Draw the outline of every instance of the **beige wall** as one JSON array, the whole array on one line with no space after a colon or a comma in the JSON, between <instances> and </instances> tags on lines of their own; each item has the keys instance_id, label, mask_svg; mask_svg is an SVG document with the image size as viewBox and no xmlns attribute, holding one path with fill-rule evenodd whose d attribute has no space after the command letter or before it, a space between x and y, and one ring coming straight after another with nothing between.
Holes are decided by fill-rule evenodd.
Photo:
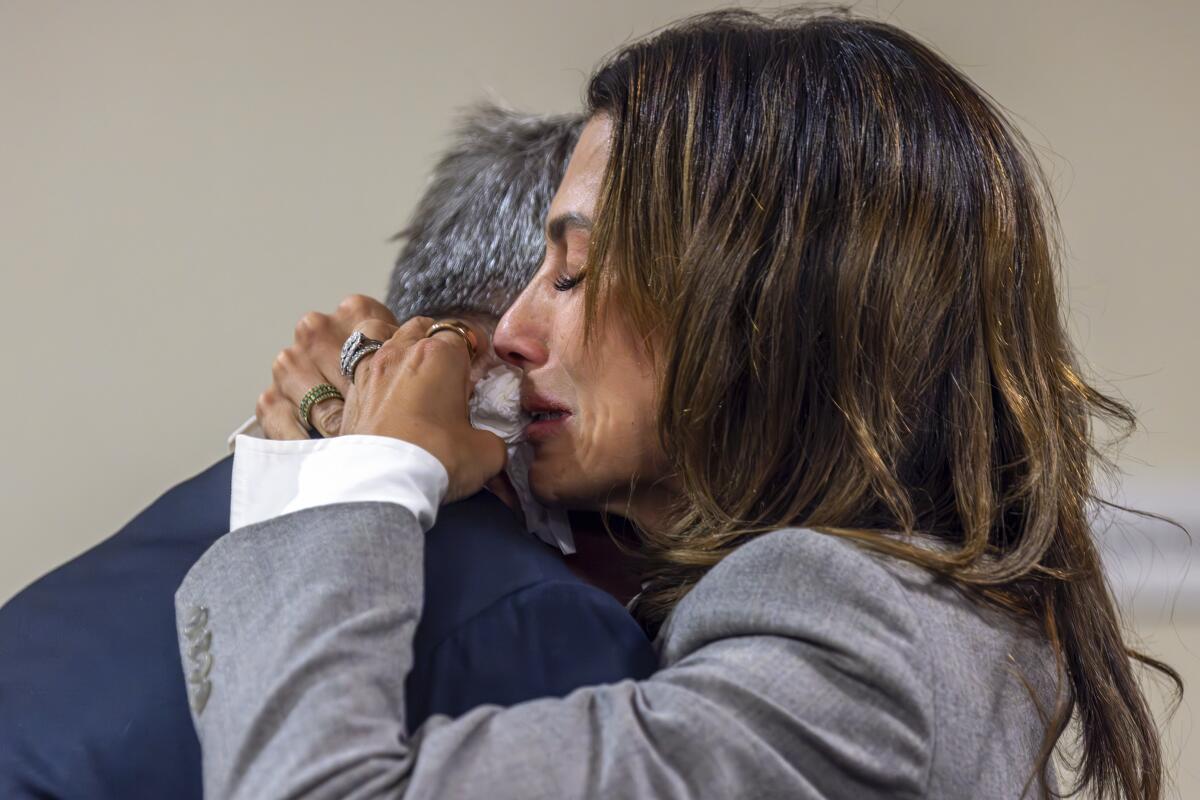
<instances>
[{"instance_id":1,"label":"beige wall","mask_svg":"<svg viewBox=\"0 0 1200 800\"><path fill-rule=\"evenodd\" d=\"M0 602L39 574L104 537L165 488L221 457L227 431L249 413L295 320L309 308L328 308L349 291L381 293L395 248L387 242L413 204L455 108L487 93L532 110L574 109L591 63L623 39L708 4L672 1L403 3L229 2L203 3L6 1L0 4L0 345L9 380L0 396L0 418L7 426L0 499L7 520L0 539ZM1070 302L1078 340L1099 374L1138 406L1145 427L1126 448L1126 499L1175 515L1199 533L1200 429L1196 422L1199 274L1196 253L1200 57L1200 4L1186 0L911 0L858 4L929 39L1018 117L1042 150L1054 178L1068 240ZM1143 585L1137 619L1200 682L1197 658L1200 583L1179 570L1190 549L1166 528L1124 533L1105 539L1125 555L1118 571L1126 587ZM1170 627L1162 610L1174 597L1179 625Z\"/></svg>"}]
</instances>

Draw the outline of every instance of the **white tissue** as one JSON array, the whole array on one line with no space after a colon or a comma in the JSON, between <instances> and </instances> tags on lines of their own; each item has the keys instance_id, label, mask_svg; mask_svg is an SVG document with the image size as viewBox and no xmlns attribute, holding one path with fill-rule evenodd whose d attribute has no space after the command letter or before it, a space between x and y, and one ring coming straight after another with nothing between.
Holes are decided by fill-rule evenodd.
<instances>
[{"instance_id":1,"label":"white tissue","mask_svg":"<svg viewBox=\"0 0 1200 800\"><path fill-rule=\"evenodd\" d=\"M472 427L494 433L508 445L508 460L506 472L520 501L528 530L544 542L567 554L575 553L573 537L566 511L544 507L535 499L530 488L528 474L532 456L531 446L522 438L523 430L531 418L520 409L520 371L506 364L501 364L494 367L477 383L469 404Z\"/></svg>"},{"instance_id":2,"label":"white tissue","mask_svg":"<svg viewBox=\"0 0 1200 800\"><path fill-rule=\"evenodd\" d=\"M524 427L530 419L520 408L520 385L521 373L517 369L506 364L498 364L477 382L469 402L470 421L473 427L492 432L509 444L516 443L520 438Z\"/></svg>"}]
</instances>

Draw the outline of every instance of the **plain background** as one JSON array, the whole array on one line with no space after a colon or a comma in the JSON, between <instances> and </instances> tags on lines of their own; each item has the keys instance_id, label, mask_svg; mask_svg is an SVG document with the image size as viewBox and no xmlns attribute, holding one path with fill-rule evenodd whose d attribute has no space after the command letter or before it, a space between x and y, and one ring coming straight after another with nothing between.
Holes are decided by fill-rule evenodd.
<instances>
[{"instance_id":1,"label":"plain background","mask_svg":"<svg viewBox=\"0 0 1200 800\"><path fill-rule=\"evenodd\" d=\"M111 533L162 491L224 455L226 434L248 415L297 319L308 309L328 310L351 291L381 295L397 246L388 241L409 212L458 108L485 95L531 111L576 110L584 80L597 59L627 39L711 4L666 0L484 2L64 2L0 0L0 345L7 374L0 410L6 429L0 497L5 518L0 548L0 603L37 576ZM1144 427L1123 448L1120 499L1171 516L1200 532L1200 427L1196 423L1199 276L1196 244L1200 167L1195 148L1200 121L1200 5L1192 0L896 0L857 4L859 12L892 20L933 44L1013 114L1038 148L1053 181L1066 236L1066 285L1074 334L1096 377L1136 405ZM1138 636L1200 684L1200 580L1183 569L1194 549L1178 531L1128 518L1098 522L1118 590ZM1200 796L1190 702L1178 714L1169 735L1182 796Z\"/></svg>"}]
</instances>

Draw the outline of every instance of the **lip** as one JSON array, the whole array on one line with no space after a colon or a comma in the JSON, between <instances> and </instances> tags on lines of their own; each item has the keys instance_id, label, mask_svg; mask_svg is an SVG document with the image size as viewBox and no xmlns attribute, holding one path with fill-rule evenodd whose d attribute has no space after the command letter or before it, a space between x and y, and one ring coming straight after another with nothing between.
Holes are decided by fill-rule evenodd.
<instances>
[{"instance_id":1,"label":"lip","mask_svg":"<svg viewBox=\"0 0 1200 800\"><path fill-rule=\"evenodd\" d=\"M538 413L557 412L563 415L556 418L533 421L527 424L524 429L525 439L532 441L542 441L561 432L572 415L570 408L554 399L532 392L523 392L521 399L522 410L529 414Z\"/></svg>"},{"instance_id":2,"label":"lip","mask_svg":"<svg viewBox=\"0 0 1200 800\"><path fill-rule=\"evenodd\" d=\"M570 418L569 414L558 418L534 421L527 424L524 430L525 440L532 442L543 441L561 432L565 427L566 421Z\"/></svg>"}]
</instances>

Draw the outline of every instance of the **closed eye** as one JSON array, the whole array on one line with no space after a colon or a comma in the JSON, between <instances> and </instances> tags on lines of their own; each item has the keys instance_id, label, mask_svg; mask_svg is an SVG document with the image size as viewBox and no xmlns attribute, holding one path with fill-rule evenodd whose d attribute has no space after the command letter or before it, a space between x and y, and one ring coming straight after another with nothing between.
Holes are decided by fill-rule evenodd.
<instances>
[{"instance_id":1,"label":"closed eye","mask_svg":"<svg viewBox=\"0 0 1200 800\"><path fill-rule=\"evenodd\" d=\"M553 285L555 289L560 292L564 292L569 291L578 285L583 281L584 277L582 272L573 276L563 275L559 275L555 280Z\"/></svg>"}]
</instances>

